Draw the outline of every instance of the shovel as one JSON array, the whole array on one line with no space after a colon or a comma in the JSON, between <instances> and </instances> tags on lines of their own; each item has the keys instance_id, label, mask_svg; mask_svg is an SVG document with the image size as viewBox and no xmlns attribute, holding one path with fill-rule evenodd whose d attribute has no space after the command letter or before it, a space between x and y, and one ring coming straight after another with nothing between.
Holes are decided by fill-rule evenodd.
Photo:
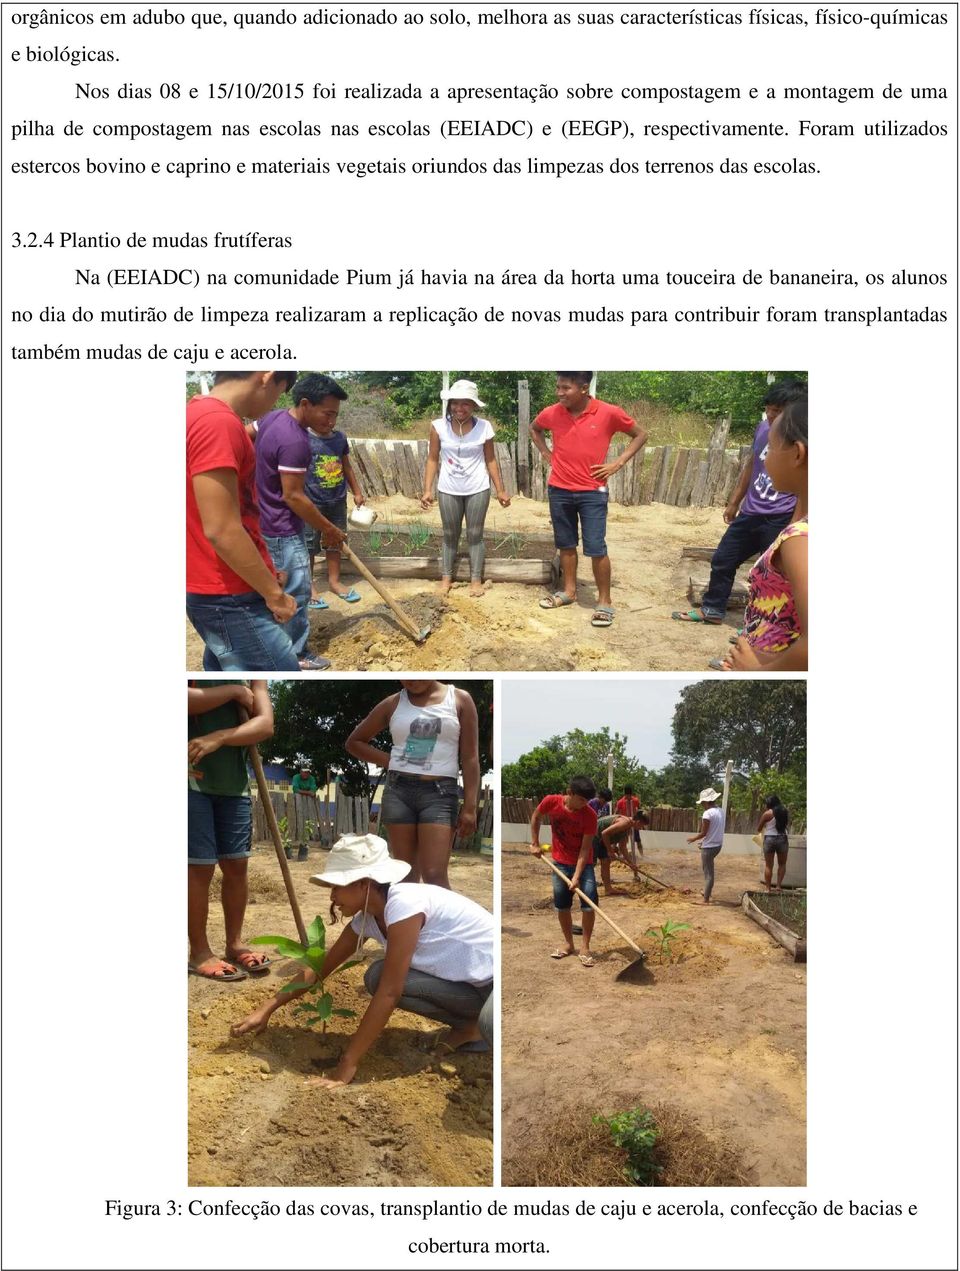
<instances>
[{"instance_id":1,"label":"shovel","mask_svg":"<svg viewBox=\"0 0 960 1271\"><path fill-rule=\"evenodd\" d=\"M345 540L338 545L338 550L347 557L365 580L373 587L386 603L397 618L403 630L417 643L423 643L432 631L430 625L419 630L411 619L407 616L393 597L360 559L352 551Z\"/></svg>"},{"instance_id":2,"label":"shovel","mask_svg":"<svg viewBox=\"0 0 960 1271\"><path fill-rule=\"evenodd\" d=\"M618 981L633 981L646 977L646 969L644 965L645 954L608 915L578 888L573 888L574 893L610 926L634 951L638 956L629 962L614 978ZM543 856L542 858L564 883L569 886L569 879L554 863L549 857Z\"/></svg>"}]
</instances>

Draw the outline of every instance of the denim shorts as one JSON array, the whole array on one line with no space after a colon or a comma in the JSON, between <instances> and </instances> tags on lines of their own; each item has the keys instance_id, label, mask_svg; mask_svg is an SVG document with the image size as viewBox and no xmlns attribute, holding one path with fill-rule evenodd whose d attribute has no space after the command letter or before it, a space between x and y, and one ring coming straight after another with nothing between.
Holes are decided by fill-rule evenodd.
<instances>
[{"instance_id":1,"label":"denim shorts","mask_svg":"<svg viewBox=\"0 0 960 1271\"><path fill-rule=\"evenodd\" d=\"M316 504L317 510L340 530L347 532L347 501L345 497L335 503L321 504ZM323 545L321 532L305 522L304 527L306 546L309 553L315 555L325 550Z\"/></svg>"},{"instance_id":2,"label":"denim shorts","mask_svg":"<svg viewBox=\"0 0 960 1271\"><path fill-rule=\"evenodd\" d=\"M569 910L572 906L574 893L556 874L552 874L554 908L559 911ZM593 864L584 866L577 887L595 904L600 904ZM554 865L570 880L573 876L575 867L554 860ZM580 903L581 910L589 908L581 898Z\"/></svg>"},{"instance_id":3,"label":"denim shorts","mask_svg":"<svg viewBox=\"0 0 960 1271\"><path fill-rule=\"evenodd\" d=\"M246 796L211 795L188 788L188 863L196 865L214 865L218 860L246 858L251 855L252 827L251 800Z\"/></svg>"},{"instance_id":4,"label":"denim shorts","mask_svg":"<svg viewBox=\"0 0 960 1271\"><path fill-rule=\"evenodd\" d=\"M607 848L599 834L594 837L593 846L594 857L595 861L609 859L609 853Z\"/></svg>"},{"instance_id":5,"label":"denim shorts","mask_svg":"<svg viewBox=\"0 0 960 1271\"><path fill-rule=\"evenodd\" d=\"M232 595L211 595L187 592L186 607L188 618L204 642L203 669L209 671L232 671L251 672L299 670L299 662L285 624L278 623L257 591Z\"/></svg>"},{"instance_id":6,"label":"denim shorts","mask_svg":"<svg viewBox=\"0 0 960 1271\"><path fill-rule=\"evenodd\" d=\"M583 554L588 557L602 557L607 555L605 535L609 494L605 491L571 491L548 485L549 508L554 534L555 546L561 550L577 548L578 542L578 520L583 542Z\"/></svg>"},{"instance_id":7,"label":"denim shorts","mask_svg":"<svg viewBox=\"0 0 960 1271\"><path fill-rule=\"evenodd\" d=\"M775 852L787 852L789 844L787 833L782 834L772 835L765 836L763 840L763 852L771 854Z\"/></svg>"},{"instance_id":8,"label":"denim shorts","mask_svg":"<svg viewBox=\"0 0 960 1271\"><path fill-rule=\"evenodd\" d=\"M416 776L392 772L388 774L381 807L383 824L436 824L454 827L458 820L459 798L457 778L441 777L426 780Z\"/></svg>"}]
</instances>

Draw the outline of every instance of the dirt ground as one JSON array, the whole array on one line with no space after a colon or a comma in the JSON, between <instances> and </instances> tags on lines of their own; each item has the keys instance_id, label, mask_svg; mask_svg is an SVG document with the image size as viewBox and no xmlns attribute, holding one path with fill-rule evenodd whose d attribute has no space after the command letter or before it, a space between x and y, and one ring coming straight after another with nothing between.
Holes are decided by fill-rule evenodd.
<instances>
[{"instance_id":1,"label":"dirt ground","mask_svg":"<svg viewBox=\"0 0 960 1271\"><path fill-rule=\"evenodd\" d=\"M641 1106L666 1108L708 1140L723 1145L748 1185L797 1186L805 1185L805 1091L806 967L798 964L738 907L741 892L756 887L761 865L757 857L719 856L713 905L698 905L702 883L698 852L648 851L640 866L659 879L692 892L687 895L638 886L623 867L614 867L614 881L625 896L600 900L603 908L648 955L641 983L617 983L615 977L633 955L624 941L597 917L592 947L597 964L588 970L572 957L555 962L548 955L563 941L551 900L550 872L519 846L507 845L502 852L502 1140L504 1185L524 1185L532 1146L541 1134L541 1119L560 1110L570 1136L589 1133L593 1113L608 1115ZM646 931L667 921L690 923L690 929L677 935L673 963L660 965Z\"/></svg>"},{"instance_id":2,"label":"dirt ground","mask_svg":"<svg viewBox=\"0 0 960 1271\"><path fill-rule=\"evenodd\" d=\"M492 1183L492 1064L490 1055L462 1055L434 1064L424 1046L444 1029L421 1017L397 1010L376 1045L367 1054L352 1085L330 1092L304 1087L304 1079L321 1071L316 1059L335 1050L340 1037L355 1030L357 1019L334 1019L326 1037L299 1024L288 1008L277 1013L263 1035L232 1040L229 1026L264 1001L298 966L281 960L265 975L226 985L188 976L189 1106L188 1181L190 1186L472 1186ZM281 934L297 937L272 845L258 844L250 864L250 899L244 935ZM454 888L492 909L492 863L489 857L462 855L453 858L449 877ZM305 922L321 912L326 922L325 892L308 882L327 854L312 846L308 863L290 862ZM338 973L330 982L336 1004L362 1013L370 999L362 988L363 965ZM213 950L224 947L219 892L211 902L210 929ZM371 940L365 949L368 963L378 955Z\"/></svg>"},{"instance_id":3,"label":"dirt ground","mask_svg":"<svg viewBox=\"0 0 960 1271\"><path fill-rule=\"evenodd\" d=\"M350 606L327 597L331 609L311 614L310 650L331 659L335 670L613 670L703 671L711 658L725 651L738 614L732 610L727 627L707 628L671 621L671 610L688 608L686 590L692 562L679 556L683 545L714 546L723 532L722 508L674 508L660 503L628 508L613 504L609 510L607 540L613 568L612 601L617 613L612 628L596 629L589 625L596 594L588 561L580 560L577 604L557 610L540 610L538 603L545 590L535 585L490 583L482 597L470 598L466 584L456 584L444 604L435 597L435 584L419 580L387 580L387 586L418 625L433 624L433 634L420 646L402 633L393 615L368 583L351 575L349 581L363 598ZM517 497L508 509L491 506L487 526L502 532L551 529L547 503ZM399 495L369 501L384 519L396 523L417 520L439 528L439 510L423 513L418 502ZM187 670L202 670L202 643L187 622Z\"/></svg>"}]
</instances>

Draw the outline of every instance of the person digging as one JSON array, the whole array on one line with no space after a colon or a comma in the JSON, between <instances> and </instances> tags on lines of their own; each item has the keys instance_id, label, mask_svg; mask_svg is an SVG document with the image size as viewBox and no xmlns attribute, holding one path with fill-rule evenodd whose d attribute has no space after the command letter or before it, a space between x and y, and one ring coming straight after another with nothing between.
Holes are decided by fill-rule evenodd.
<instances>
[{"instance_id":1,"label":"person digging","mask_svg":"<svg viewBox=\"0 0 960 1271\"><path fill-rule=\"evenodd\" d=\"M645 814L637 808L632 815L612 814L598 818L598 831L593 842L594 857L599 862L604 896L616 896L628 894L614 889L611 878L611 859L618 859L634 871L628 845L633 835L649 823Z\"/></svg>"},{"instance_id":2,"label":"person digging","mask_svg":"<svg viewBox=\"0 0 960 1271\"><path fill-rule=\"evenodd\" d=\"M578 888L595 904L599 903L593 864L593 844L597 829L597 815L587 802L595 796L596 789L592 779L578 776L571 779L566 794L546 795L533 813L530 823L530 852L539 858L543 852L539 839L541 824L544 817L549 817L551 826L551 856L555 865L565 877L566 881L553 873L553 899L564 941L550 956L557 961L572 955L577 956L584 967L592 967L595 963L590 951L590 943L595 921L594 911L581 899L582 942L579 954L573 943L572 905L574 889Z\"/></svg>"}]
</instances>

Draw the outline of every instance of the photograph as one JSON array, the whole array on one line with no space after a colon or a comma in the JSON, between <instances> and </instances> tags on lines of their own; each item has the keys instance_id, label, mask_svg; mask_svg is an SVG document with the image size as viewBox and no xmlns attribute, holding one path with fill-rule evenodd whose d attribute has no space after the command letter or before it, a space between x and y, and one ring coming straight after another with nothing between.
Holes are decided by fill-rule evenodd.
<instances>
[{"instance_id":1,"label":"photograph","mask_svg":"<svg viewBox=\"0 0 960 1271\"><path fill-rule=\"evenodd\" d=\"M620 680L567 681L562 694L546 695L542 684L513 681L504 684L500 822L502 991L502 1182L517 1187L795 1187L806 1182L806 682L786 679Z\"/></svg>"},{"instance_id":2,"label":"photograph","mask_svg":"<svg viewBox=\"0 0 960 1271\"><path fill-rule=\"evenodd\" d=\"M489 1186L493 1180L493 1041L495 1034L493 875L493 686L490 680L364 679L348 681L188 679L188 1178L190 1187Z\"/></svg>"},{"instance_id":3,"label":"photograph","mask_svg":"<svg viewBox=\"0 0 960 1271\"><path fill-rule=\"evenodd\" d=\"M419 670L694 671L795 672L807 670L807 377L805 372L519 371L195 371L186 376L187 539L186 656L188 672L400 671Z\"/></svg>"}]
</instances>

